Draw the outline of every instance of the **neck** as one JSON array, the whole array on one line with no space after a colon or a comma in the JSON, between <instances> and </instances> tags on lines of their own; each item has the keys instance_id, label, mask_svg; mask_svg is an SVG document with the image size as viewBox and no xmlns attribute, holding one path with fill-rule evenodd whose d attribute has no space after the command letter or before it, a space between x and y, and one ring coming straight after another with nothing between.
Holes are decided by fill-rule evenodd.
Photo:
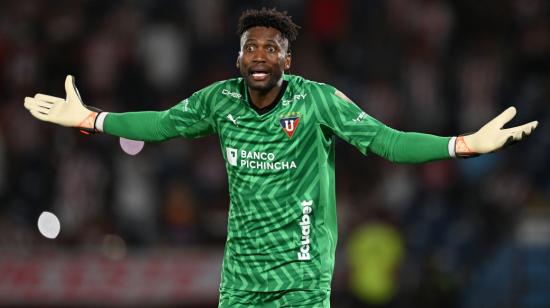
<instances>
[{"instance_id":1,"label":"neck","mask_svg":"<svg viewBox=\"0 0 550 308\"><path fill-rule=\"evenodd\" d=\"M271 104L279 94L282 88L283 81L282 77L274 87L266 91L256 90L249 87L248 88L249 93L252 104L258 108L261 109Z\"/></svg>"}]
</instances>

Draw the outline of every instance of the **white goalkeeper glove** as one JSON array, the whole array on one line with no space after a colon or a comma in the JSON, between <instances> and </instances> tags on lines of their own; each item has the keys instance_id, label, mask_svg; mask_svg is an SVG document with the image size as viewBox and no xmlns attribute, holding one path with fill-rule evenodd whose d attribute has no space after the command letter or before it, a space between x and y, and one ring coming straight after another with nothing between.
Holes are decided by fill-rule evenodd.
<instances>
[{"instance_id":1,"label":"white goalkeeper glove","mask_svg":"<svg viewBox=\"0 0 550 308\"><path fill-rule=\"evenodd\" d=\"M37 94L33 97L25 97L24 107L28 109L33 116L40 120L54 123L62 126L79 128L84 133L94 133L98 132L95 124L97 117L101 110L84 105L75 84L73 75L67 75L65 82L66 99L43 94Z\"/></svg>"},{"instance_id":2,"label":"white goalkeeper glove","mask_svg":"<svg viewBox=\"0 0 550 308\"><path fill-rule=\"evenodd\" d=\"M493 119L475 133L456 137L454 147L456 156L466 158L496 151L503 147L520 141L524 138L532 133L538 125L538 121L533 121L523 125L509 128L502 127L516 115L516 107L510 107Z\"/></svg>"}]
</instances>

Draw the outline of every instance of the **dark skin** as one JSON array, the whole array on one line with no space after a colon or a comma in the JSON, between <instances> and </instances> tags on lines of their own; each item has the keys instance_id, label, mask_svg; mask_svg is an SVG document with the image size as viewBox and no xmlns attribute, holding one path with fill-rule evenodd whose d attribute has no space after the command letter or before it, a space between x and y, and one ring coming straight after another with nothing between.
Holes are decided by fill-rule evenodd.
<instances>
[{"instance_id":1,"label":"dark skin","mask_svg":"<svg viewBox=\"0 0 550 308\"><path fill-rule=\"evenodd\" d=\"M290 69L291 56L288 50L288 40L282 36L281 32L275 28L258 26L248 29L241 37L241 50L237 59L236 65L245 81L253 104L260 109L265 107L272 103L282 89L283 78L282 78L284 71Z\"/></svg>"}]
</instances>

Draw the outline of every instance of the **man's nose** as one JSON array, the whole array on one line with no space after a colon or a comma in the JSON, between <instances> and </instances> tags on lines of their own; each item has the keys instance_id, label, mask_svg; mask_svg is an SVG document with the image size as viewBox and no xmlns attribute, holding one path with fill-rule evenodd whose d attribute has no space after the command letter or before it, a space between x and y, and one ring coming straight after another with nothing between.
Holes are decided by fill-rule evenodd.
<instances>
[{"instance_id":1,"label":"man's nose","mask_svg":"<svg viewBox=\"0 0 550 308\"><path fill-rule=\"evenodd\" d=\"M261 48L259 48L254 52L253 57L253 61L258 62L265 62L266 60L266 51Z\"/></svg>"}]
</instances>

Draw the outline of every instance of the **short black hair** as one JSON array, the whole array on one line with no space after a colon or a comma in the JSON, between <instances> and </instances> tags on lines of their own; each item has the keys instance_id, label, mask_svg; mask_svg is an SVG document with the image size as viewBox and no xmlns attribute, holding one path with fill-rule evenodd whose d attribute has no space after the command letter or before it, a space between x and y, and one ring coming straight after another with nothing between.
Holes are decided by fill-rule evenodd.
<instances>
[{"instance_id":1,"label":"short black hair","mask_svg":"<svg viewBox=\"0 0 550 308\"><path fill-rule=\"evenodd\" d=\"M276 8L270 9L264 7L260 10L249 9L243 12L240 17L238 22L237 33L240 37L249 29L257 26L274 28L280 31L283 37L287 39L290 43L295 40L298 34L298 30L300 27L293 22L291 16L288 15L286 11L278 11Z\"/></svg>"}]
</instances>

